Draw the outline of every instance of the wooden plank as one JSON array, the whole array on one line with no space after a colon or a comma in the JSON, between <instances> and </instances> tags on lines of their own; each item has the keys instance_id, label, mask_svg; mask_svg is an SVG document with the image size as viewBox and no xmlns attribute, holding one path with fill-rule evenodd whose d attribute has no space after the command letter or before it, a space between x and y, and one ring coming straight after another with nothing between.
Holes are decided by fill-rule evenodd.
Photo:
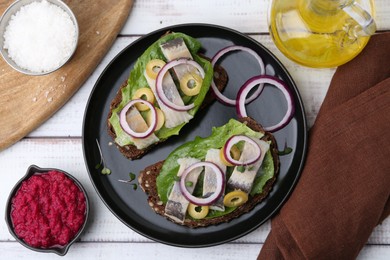
<instances>
[{"instance_id":1,"label":"wooden plank","mask_svg":"<svg viewBox=\"0 0 390 260\"><path fill-rule=\"evenodd\" d=\"M169 0L165 1L153 0L143 0L135 2L133 11L123 29L121 34L145 34L151 31L176 24L189 23L204 23L215 24L229 27L244 32L267 32L267 19L268 1L264 0L260 1L230 1L220 0L210 1L206 0L192 1L188 0L180 1ZM136 26L142 23L142 26Z\"/></svg>"},{"instance_id":2,"label":"wooden plank","mask_svg":"<svg viewBox=\"0 0 390 260\"><path fill-rule=\"evenodd\" d=\"M0 165L2 165L2 172L7 175L0 183L0 197L3 198L0 202L0 208L5 209L6 198L14 185L25 173L29 165L34 164L40 167L47 168L53 167L65 170L75 176L83 185L86 189L91 203L91 213L88 226L81 237L81 241L116 242L150 242L150 240L140 235L128 228L113 215L102 202L95 191L90 180L84 163L82 151L81 138L75 139L24 139L8 149L0 153ZM385 244L390 245L390 217L379 226L373 232L368 242L370 244ZM263 243L265 240L270 230L270 222L268 221L253 232L233 242L234 243ZM0 241L13 241L13 238L8 231L4 220L0 224Z\"/></svg>"},{"instance_id":3,"label":"wooden plank","mask_svg":"<svg viewBox=\"0 0 390 260\"><path fill-rule=\"evenodd\" d=\"M367 259L374 260L387 260L389 259L390 247L388 246L376 245L372 245L370 246L366 246L362 249L357 258L357 260L363 260Z\"/></svg>"},{"instance_id":4,"label":"wooden plank","mask_svg":"<svg viewBox=\"0 0 390 260\"><path fill-rule=\"evenodd\" d=\"M70 97L77 91L94 70L114 41L127 18L132 5L133 0L121 0L114 3L108 3L104 1L85 1L81 3L70 1L66 1L75 14L78 22L80 32L77 49L71 60L59 70L44 76L31 76L20 73L10 67L4 60L0 58L0 116L2 123L0 130L0 150L4 149L22 138L45 121L67 102ZM1 1L0 6L0 14L10 5L12 1Z\"/></svg>"},{"instance_id":5,"label":"wooden plank","mask_svg":"<svg viewBox=\"0 0 390 260\"><path fill-rule=\"evenodd\" d=\"M237 260L241 260L255 259L262 248L262 244L229 244L213 247L196 249L176 248L154 243L104 243L100 242L92 243L84 243L77 242L69 250L66 256L67 258L77 260L99 260L114 259L120 257L120 259L152 259L167 260L184 259L188 260L207 259L229 260L233 259ZM32 251L15 242L0 243L0 251L3 259L14 259L33 260L38 259L43 260L56 258L53 254L45 254ZM372 260L387 260L390 246L374 245L376 246L365 246L362 250L357 258L359 260L369 259Z\"/></svg>"},{"instance_id":6,"label":"wooden plank","mask_svg":"<svg viewBox=\"0 0 390 260\"><path fill-rule=\"evenodd\" d=\"M260 250L261 245L255 244L229 244L220 246L196 249L175 248L155 243L102 243L77 243L72 246L66 256L70 259L81 259L85 260L94 259L114 259L120 257L120 259L157 259L161 260L188 259L216 259L220 260L237 259L255 259ZM0 251L5 260L9 256L10 259L21 258L25 260L30 259L35 259L39 258L40 260L51 259L55 257L51 254L42 254L27 249L17 243L0 243Z\"/></svg>"},{"instance_id":7,"label":"wooden plank","mask_svg":"<svg viewBox=\"0 0 390 260\"><path fill-rule=\"evenodd\" d=\"M383 244L390 245L390 217L386 217L388 218L386 219L374 229L368 241L367 240L367 244L374 245L378 245Z\"/></svg>"},{"instance_id":8,"label":"wooden plank","mask_svg":"<svg viewBox=\"0 0 390 260\"><path fill-rule=\"evenodd\" d=\"M64 136L64 132L68 136L76 137L81 136L82 123L86 104L93 87L101 73L111 60L124 48L139 37L119 37L114 44L95 71L78 92L71 98L69 102L42 126L29 134L30 137L49 136ZM314 69L301 66L293 62L284 56L276 47L269 36L265 35L251 35L254 39L258 41L271 51L285 66L296 83L302 97L305 107L309 127L314 121L327 90L331 78L335 70L333 69Z\"/></svg>"},{"instance_id":9,"label":"wooden plank","mask_svg":"<svg viewBox=\"0 0 390 260\"><path fill-rule=\"evenodd\" d=\"M120 34L133 35L142 35L161 28L177 24L188 23L207 23L225 26L246 33L268 33L268 9L270 0L255 1L251 0L240 1L234 0L217 0L213 1L205 0L200 0L196 1L186 0L177 1L173 0L167 0L163 1L157 0L140 0L134 2L134 7L127 22ZM376 18L378 30L390 30L390 6L388 0L375 0L376 10Z\"/></svg>"}]
</instances>

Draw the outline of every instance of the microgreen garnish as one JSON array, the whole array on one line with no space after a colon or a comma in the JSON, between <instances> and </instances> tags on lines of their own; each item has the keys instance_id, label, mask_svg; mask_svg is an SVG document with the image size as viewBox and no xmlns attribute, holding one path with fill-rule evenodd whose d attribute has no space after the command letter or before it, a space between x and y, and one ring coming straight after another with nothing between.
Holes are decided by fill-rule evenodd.
<instances>
[{"instance_id":1,"label":"microgreen garnish","mask_svg":"<svg viewBox=\"0 0 390 260\"><path fill-rule=\"evenodd\" d=\"M111 174L111 170L105 166L104 160L100 146L99 142L96 138L96 143L99 151L100 157L100 161L95 167L96 170L101 169L99 168L103 167L101 171L101 174L107 175Z\"/></svg>"},{"instance_id":2,"label":"microgreen garnish","mask_svg":"<svg viewBox=\"0 0 390 260\"><path fill-rule=\"evenodd\" d=\"M136 190L138 186L136 183L130 183L135 180L136 176L134 173L130 172L129 175L129 180L118 180L119 182L131 184L133 186L133 190Z\"/></svg>"},{"instance_id":3,"label":"microgreen garnish","mask_svg":"<svg viewBox=\"0 0 390 260\"><path fill-rule=\"evenodd\" d=\"M251 171L255 169L255 165L254 167L253 165L249 167L248 170L249 171Z\"/></svg>"},{"instance_id":4,"label":"microgreen garnish","mask_svg":"<svg viewBox=\"0 0 390 260\"><path fill-rule=\"evenodd\" d=\"M290 154L293 150L292 148L287 146L287 142L285 142L284 149L283 151L278 151L278 155L285 155Z\"/></svg>"},{"instance_id":5,"label":"microgreen garnish","mask_svg":"<svg viewBox=\"0 0 390 260\"><path fill-rule=\"evenodd\" d=\"M193 186L193 182L189 181L186 181L185 184L186 187L192 187Z\"/></svg>"},{"instance_id":6,"label":"microgreen garnish","mask_svg":"<svg viewBox=\"0 0 390 260\"><path fill-rule=\"evenodd\" d=\"M111 170L105 167L101 170L102 175L103 174L107 174L107 175L111 174Z\"/></svg>"},{"instance_id":7,"label":"microgreen garnish","mask_svg":"<svg viewBox=\"0 0 390 260\"><path fill-rule=\"evenodd\" d=\"M136 175L134 173L130 172L129 175L130 181L133 181L135 179Z\"/></svg>"}]
</instances>

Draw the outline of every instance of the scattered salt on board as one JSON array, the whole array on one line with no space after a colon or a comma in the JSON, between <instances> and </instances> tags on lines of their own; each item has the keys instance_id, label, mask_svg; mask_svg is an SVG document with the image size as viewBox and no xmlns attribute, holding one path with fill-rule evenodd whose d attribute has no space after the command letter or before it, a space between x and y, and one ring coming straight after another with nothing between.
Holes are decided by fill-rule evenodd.
<instances>
[{"instance_id":1,"label":"scattered salt on board","mask_svg":"<svg viewBox=\"0 0 390 260\"><path fill-rule=\"evenodd\" d=\"M67 13L60 7L44 0L40 2L33 2L20 8L11 18L9 23L6 28L4 35L4 48L8 50L9 57L20 67L33 72L46 72L54 70L65 63L72 54L74 47L77 42L76 27L68 13Z\"/></svg>"}]
</instances>

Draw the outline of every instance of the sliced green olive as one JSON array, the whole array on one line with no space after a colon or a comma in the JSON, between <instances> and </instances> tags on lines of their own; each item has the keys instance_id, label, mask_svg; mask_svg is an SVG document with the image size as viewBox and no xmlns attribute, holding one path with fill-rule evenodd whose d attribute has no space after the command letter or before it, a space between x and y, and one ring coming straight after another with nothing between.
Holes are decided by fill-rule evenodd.
<instances>
[{"instance_id":1,"label":"sliced green olive","mask_svg":"<svg viewBox=\"0 0 390 260\"><path fill-rule=\"evenodd\" d=\"M146 73L150 78L155 79L156 79L159 71L166 63L162 60L158 59L153 59L148 62L146 66Z\"/></svg>"},{"instance_id":2,"label":"sliced green olive","mask_svg":"<svg viewBox=\"0 0 390 260\"><path fill-rule=\"evenodd\" d=\"M237 207L242 205L247 202L248 198L248 195L244 192L240 190L237 190L230 192L227 194L225 196L223 201L225 206L230 207Z\"/></svg>"},{"instance_id":3,"label":"sliced green olive","mask_svg":"<svg viewBox=\"0 0 390 260\"><path fill-rule=\"evenodd\" d=\"M132 99L142 99L151 103L152 105L155 101L155 97L151 89L144 87L146 88L141 88L136 91L133 96ZM150 109L147 105L140 103L135 104L135 105L139 111L146 111Z\"/></svg>"},{"instance_id":4,"label":"sliced green olive","mask_svg":"<svg viewBox=\"0 0 390 260\"><path fill-rule=\"evenodd\" d=\"M231 154L233 159L235 160L239 160L241 155L241 152L237 146L233 145L230 151Z\"/></svg>"},{"instance_id":5,"label":"sliced green olive","mask_svg":"<svg viewBox=\"0 0 390 260\"><path fill-rule=\"evenodd\" d=\"M241 153L237 146L233 145L231 150L230 151L231 154L233 159L238 160L239 160ZM224 148L223 146L220 150L220 158L223 164L225 164L227 166L234 166L226 160L224 152Z\"/></svg>"},{"instance_id":6,"label":"sliced green olive","mask_svg":"<svg viewBox=\"0 0 390 260\"><path fill-rule=\"evenodd\" d=\"M202 84L203 80L200 75L193 73L188 73L181 78L180 83L180 87L183 92L186 96L194 96L198 94L199 94Z\"/></svg>"},{"instance_id":7,"label":"sliced green olive","mask_svg":"<svg viewBox=\"0 0 390 260\"><path fill-rule=\"evenodd\" d=\"M188 211L189 215L193 218L196 219L201 219L205 218L208 214L209 210L209 206L200 206L190 203L189 202Z\"/></svg>"},{"instance_id":8,"label":"sliced green olive","mask_svg":"<svg viewBox=\"0 0 390 260\"><path fill-rule=\"evenodd\" d=\"M159 108L155 107L157 116L157 124L155 130L156 131L158 131L164 125L165 121L165 116L164 114ZM151 111L148 111L146 115L146 123L150 126L152 122L152 115Z\"/></svg>"}]
</instances>

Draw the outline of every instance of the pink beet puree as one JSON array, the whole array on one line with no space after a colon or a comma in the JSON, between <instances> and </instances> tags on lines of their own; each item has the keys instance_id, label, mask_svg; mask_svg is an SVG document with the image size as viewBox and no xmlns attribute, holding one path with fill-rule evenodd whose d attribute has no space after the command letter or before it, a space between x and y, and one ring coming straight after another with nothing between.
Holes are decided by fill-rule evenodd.
<instances>
[{"instance_id":1,"label":"pink beet puree","mask_svg":"<svg viewBox=\"0 0 390 260\"><path fill-rule=\"evenodd\" d=\"M72 240L81 228L85 220L86 212L86 199L83 193L75 183L63 173L56 171L51 171L41 174L36 174L23 182L12 201L11 217L16 235L25 241L28 245L38 248L48 248L58 246L64 246Z\"/></svg>"}]
</instances>

